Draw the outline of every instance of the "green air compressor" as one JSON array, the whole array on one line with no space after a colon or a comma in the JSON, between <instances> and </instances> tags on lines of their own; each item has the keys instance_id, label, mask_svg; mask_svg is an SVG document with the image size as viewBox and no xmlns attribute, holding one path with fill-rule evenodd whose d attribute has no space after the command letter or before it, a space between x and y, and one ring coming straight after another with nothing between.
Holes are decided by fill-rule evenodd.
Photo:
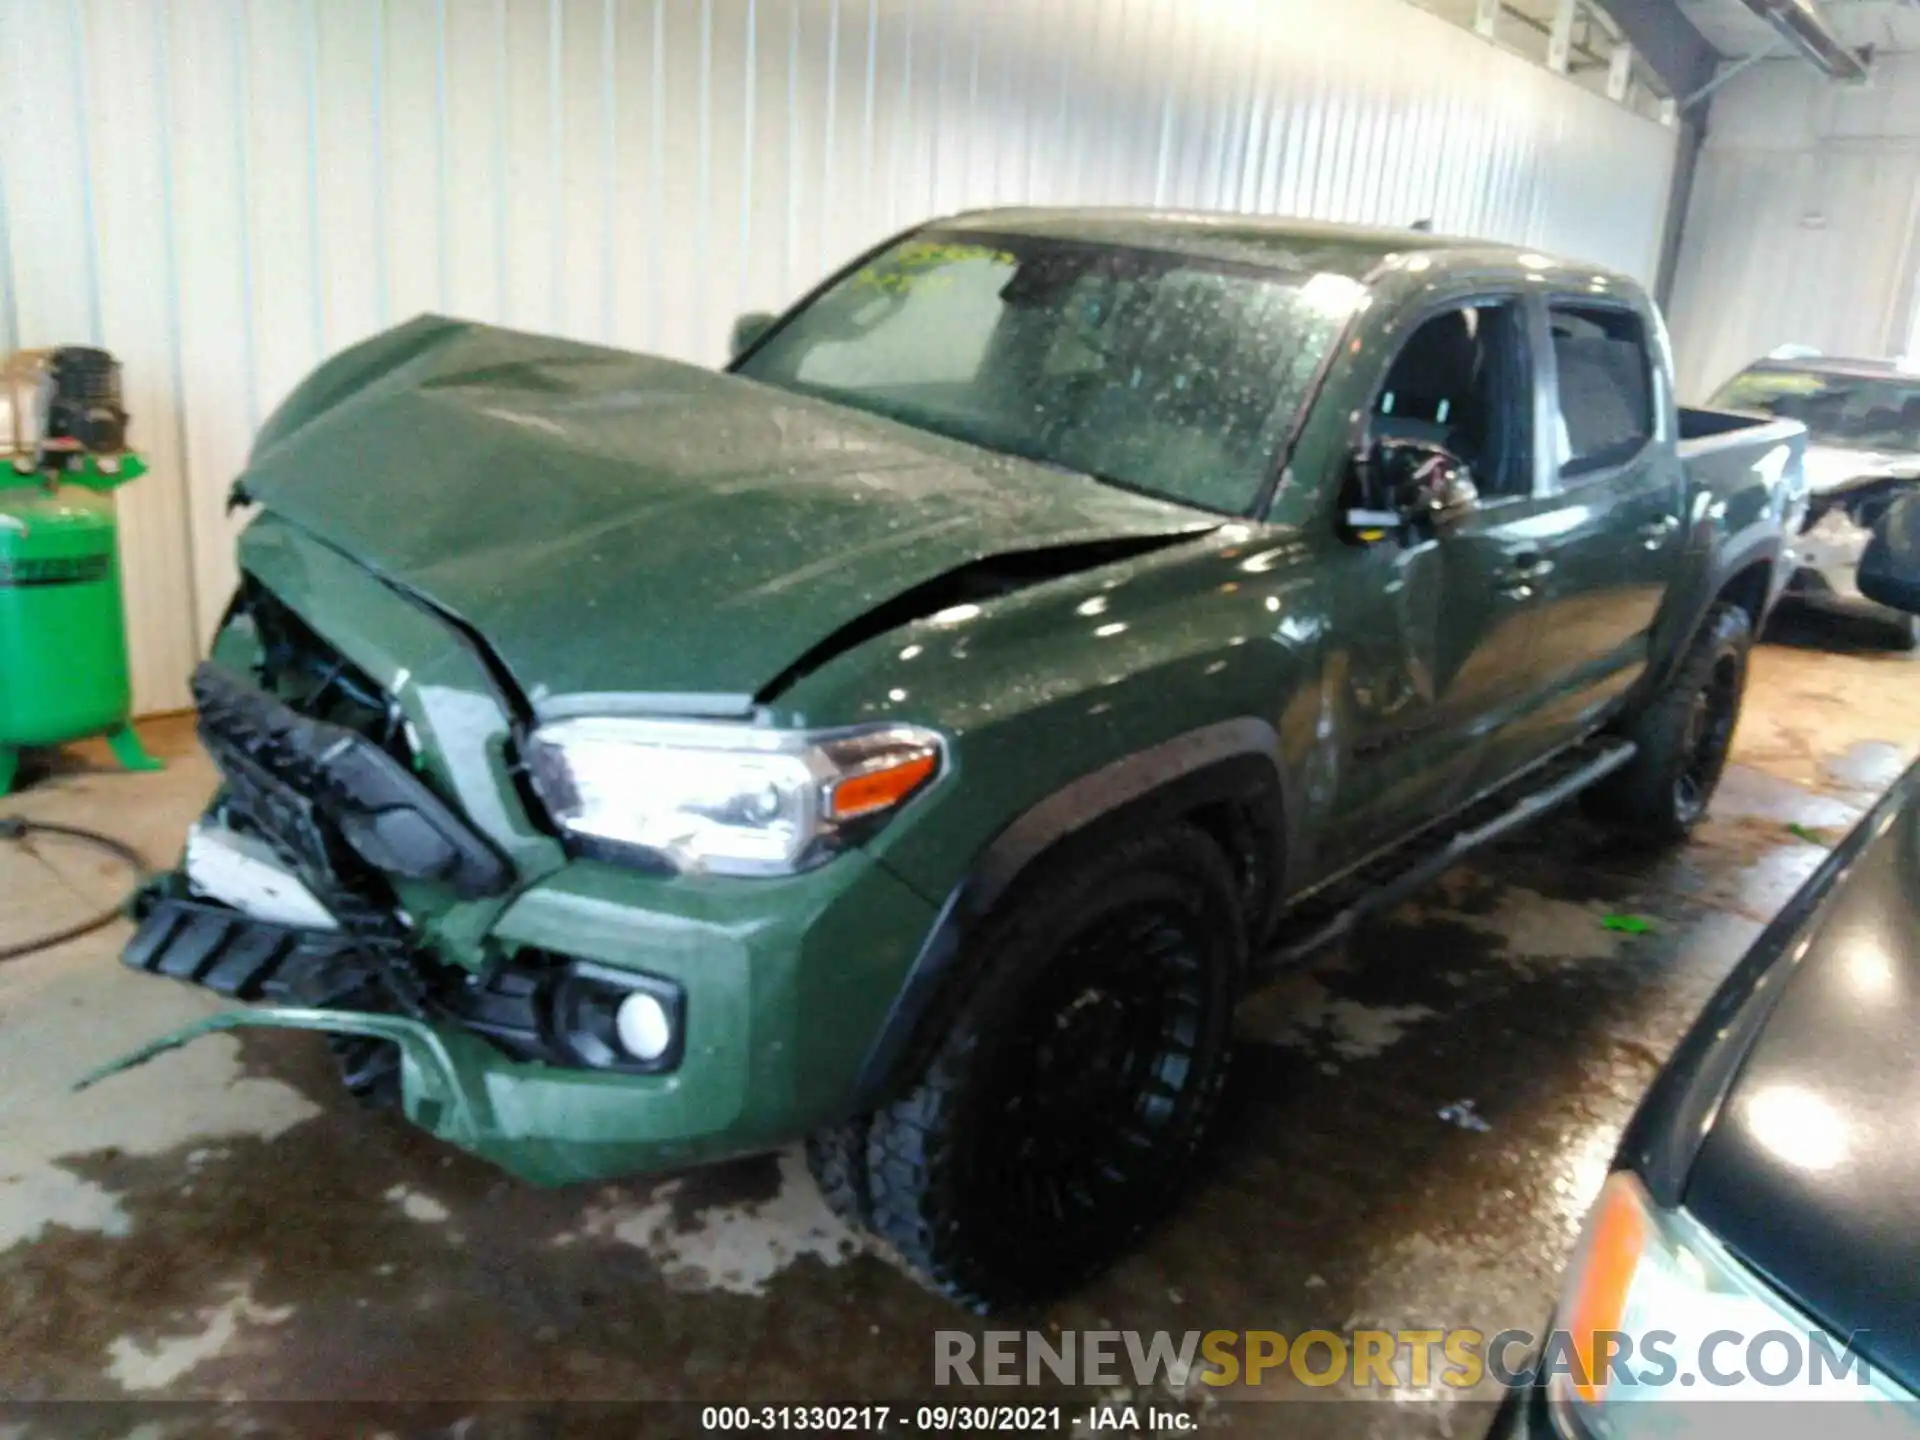
<instances>
[{"instance_id":1,"label":"green air compressor","mask_svg":"<svg viewBox=\"0 0 1920 1440\"><path fill-rule=\"evenodd\" d=\"M146 471L140 458L126 448L127 415L122 403L119 365L106 351L80 347L16 353L0 372L0 561L0 795L10 790L21 751L103 733L115 757L128 769L159 769L133 731L112 490Z\"/></svg>"}]
</instances>

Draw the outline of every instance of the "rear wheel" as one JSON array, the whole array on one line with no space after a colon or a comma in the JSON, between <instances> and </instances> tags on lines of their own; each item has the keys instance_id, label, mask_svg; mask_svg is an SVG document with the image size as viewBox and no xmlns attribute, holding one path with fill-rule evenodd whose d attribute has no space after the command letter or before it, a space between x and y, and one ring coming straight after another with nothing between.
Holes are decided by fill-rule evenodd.
<instances>
[{"instance_id":1,"label":"rear wheel","mask_svg":"<svg viewBox=\"0 0 1920 1440\"><path fill-rule=\"evenodd\" d=\"M1178 826L1076 851L1029 884L976 934L962 963L977 967L977 981L917 1084L872 1116L867 1128L866 1218L873 1232L931 1288L977 1311L1042 1300L1102 1269L1167 1209L1213 1116L1225 1073L1245 943L1234 874L1216 845L1197 829Z\"/></svg>"},{"instance_id":2,"label":"rear wheel","mask_svg":"<svg viewBox=\"0 0 1920 1440\"><path fill-rule=\"evenodd\" d=\"M1622 732L1638 746L1633 760L1587 792L1587 807L1600 818L1656 843L1683 840L1704 815L1724 769L1743 698L1752 633L1750 618L1742 607L1722 602L1713 608L1669 684Z\"/></svg>"},{"instance_id":3,"label":"rear wheel","mask_svg":"<svg viewBox=\"0 0 1920 1440\"><path fill-rule=\"evenodd\" d=\"M1909 652L1920 647L1920 615L1904 615L1887 618L1879 624L1879 632L1885 644L1896 651Z\"/></svg>"}]
</instances>

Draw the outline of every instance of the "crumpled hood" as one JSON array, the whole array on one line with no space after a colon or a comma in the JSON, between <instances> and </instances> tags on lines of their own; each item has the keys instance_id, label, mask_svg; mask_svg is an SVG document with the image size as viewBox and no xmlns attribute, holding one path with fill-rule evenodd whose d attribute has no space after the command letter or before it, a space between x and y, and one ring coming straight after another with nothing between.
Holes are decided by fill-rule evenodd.
<instances>
[{"instance_id":1,"label":"crumpled hood","mask_svg":"<svg viewBox=\"0 0 1920 1440\"><path fill-rule=\"evenodd\" d=\"M815 646L883 602L969 563L1006 552L1206 531L1217 518L748 381L671 361L435 317L421 317L337 356L300 385L263 428L239 485L247 498L470 624L534 698L604 692L698 695L742 704Z\"/></svg>"},{"instance_id":2,"label":"crumpled hood","mask_svg":"<svg viewBox=\"0 0 1920 1440\"><path fill-rule=\"evenodd\" d=\"M1858 448L1826 443L1809 443L1804 459L1804 469L1810 494L1817 495L1830 493L1860 479L1890 476L1905 478L1920 477L1920 452Z\"/></svg>"}]
</instances>

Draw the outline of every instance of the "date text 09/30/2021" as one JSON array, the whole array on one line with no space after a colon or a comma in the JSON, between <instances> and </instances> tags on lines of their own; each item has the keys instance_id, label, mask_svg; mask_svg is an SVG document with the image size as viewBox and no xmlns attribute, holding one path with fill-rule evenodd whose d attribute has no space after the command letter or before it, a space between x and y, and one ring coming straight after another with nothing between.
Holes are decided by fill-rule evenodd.
<instances>
[{"instance_id":1,"label":"date text 09/30/2021","mask_svg":"<svg viewBox=\"0 0 1920 1440\"><path fill-rule=\"evenodd\" d=\"M1056 1435L1097 1431L1182 1433L1194 1428L1197 1419L1183 1410L1120 1404L1042 1405L814 1405L706 1406L701 1411L701 1429L708 1432L809 1431L948 1434L1021 1433Z\"/></svg>"}]
</instances>

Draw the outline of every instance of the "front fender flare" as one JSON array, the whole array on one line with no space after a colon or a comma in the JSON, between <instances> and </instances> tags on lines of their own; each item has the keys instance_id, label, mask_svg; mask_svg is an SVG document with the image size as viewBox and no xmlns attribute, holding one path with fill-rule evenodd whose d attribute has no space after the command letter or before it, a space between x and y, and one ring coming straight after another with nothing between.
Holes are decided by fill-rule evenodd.
<instances>
[{"instance_id":1,"label":"front fender flare","mask_svg":"<svg viewBox=\"0 0 1920 1440\"><path fill-rule=\"evenodd\" d=\"M1289 888L1285 860L1296 853L1289 827L1297 814L1276 728L1263 721L1245 716L1192 730L1124 757L1075 780L1031 806L1000 831L946 897L861 1068L846 1113L861 1114L882 1102L938 1040L937 1016L956 983L965 939L1023 875L1060 845L1107 824L1153 824L1219 802L1251 803L1266 818L1272 881L1266 907L1268 916Z\"/></svg>"}]
</instances>

